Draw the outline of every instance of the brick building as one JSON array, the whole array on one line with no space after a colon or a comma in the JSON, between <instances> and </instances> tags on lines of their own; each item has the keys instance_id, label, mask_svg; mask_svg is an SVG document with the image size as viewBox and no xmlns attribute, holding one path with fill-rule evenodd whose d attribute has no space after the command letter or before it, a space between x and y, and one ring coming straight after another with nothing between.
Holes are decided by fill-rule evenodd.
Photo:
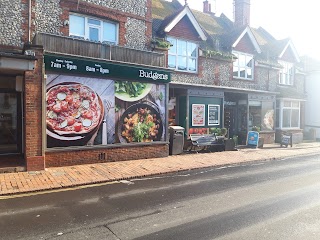
<instances>
[{"instance_id":1,"label":"brick building","mask_svg":"<svg viewBox=\"0 0 320 240\"><path fill-rule=\"evenodd\" d=\"M303 117L305 96L304 83L304 75L299 71L298 64L300 60L291 39L278 40L261 27L256 29L250 26L250 0L234 0L235 22L231 21L223 14L218 17L212 11L208 0L203 1L203 12L190 9L188 5L183 6L177 1L153 0L153 36L159 42L166 40L170 42L172 46L167 50L158 50L166 53L168 60L168 68L173 70L169 98L169 123L181 125L187 129L186 133L210 132L212 128L228 128L229 137L237 136L240 144L246 144L247 133L255 126L259 127L265 143L279 142L282 131L288 131L293 133L293 142L302 142Z\"/></svg>"},{"instance_id":2,"label":"brick building","mask_svg":"<svg viewBox=\"0 0 320 240\"><path fill-rule=\"evenodd\" d=\"M204 11L200 12L181 5L177 0L168 1L160 0L21 0L17 1L1 0L0 5L0 94L0 166L25 166L27 170L40 170L46 167L168 156L168 123L184 126L187 133L207 131L211 128L228 127L230 137L237 135L241 143L245 143L247 133L255 125L260 126L266 142L273 142L283 130L295 132L295 141L301 141L303 122L304 77L295 66L299 59L293 44L289 39L278 41L262 28L255 29L250 26L250 0L235 1L236 21L232 22L223 14L219 17L215 16L208 1L203 1Z\"/></svg>"},{"instance_id":3,"label":"brick building","mask_svg":"<svg viewBox=\"0 0 320 240\"><path fill-rule=\"evenodd\" d=\"M121 0L115 1L79 0L32 0L10 1L5 0L0 2L0 11L2 24L0 30L0 96L1 100L0 115L1 132L0 139L0 166L25 166L27 170L40 170L46 167L156 157L168 156L167 131L167 110L168 84L170 80L170 72L165 68L165 54L148 51L152 33L151 0Z\"/></svg>"}]
</instances>

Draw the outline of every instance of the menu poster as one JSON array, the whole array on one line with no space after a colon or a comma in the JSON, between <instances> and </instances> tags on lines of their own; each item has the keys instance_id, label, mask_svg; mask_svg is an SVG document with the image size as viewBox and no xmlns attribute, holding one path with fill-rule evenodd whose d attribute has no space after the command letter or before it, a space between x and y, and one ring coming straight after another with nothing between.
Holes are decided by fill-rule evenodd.
<instances>
[{"instance_id":1,"label":"menu poster","mask_svg":"<svg viewBox=\"0 0 320 240\"><path fill-rule=\"evenodd\" d=\"M203 104L192 104L192 126L205 126L205 105Z\"/></svg>"},{"instance_id":2,"label":"menu poster","mask_svg":"<svg viewBox=\"0 0 320 240\"><path fill-rule=\"evenodd\" d=\"M255 131L249 131L247 137L247 145L251 147L256 147L258 146L259 138L259 133Z\"/></svg>"},{"instance_id":3,"label":"menu poster","mask_svg":"<svg viewBox=\"0 0 320 240\"><path fill-rule=\"evenodd\" d=\"M210 105L209 103L208 108L208 126L211 126L220 125L220 117L218 116L220 116L219 112L220 114L220 105Z\"/></svg>"}]
</instances>

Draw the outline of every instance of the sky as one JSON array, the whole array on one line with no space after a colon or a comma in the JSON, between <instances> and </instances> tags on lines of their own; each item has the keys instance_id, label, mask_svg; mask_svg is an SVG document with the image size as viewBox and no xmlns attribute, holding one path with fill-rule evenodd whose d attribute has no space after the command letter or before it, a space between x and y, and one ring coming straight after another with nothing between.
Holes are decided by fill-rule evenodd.
<instances>
[{"instance_id":1,"label":"sky","mask_svg":"<svg viewBox=\"0 0 320 240\"><path fill-rule=\"evenodd\" d=\"M270 33L277 39L291 38L297 51L300 56L307 55L320 60L320 15L319 11L320 7L320 2L317 0L305 0L301 1L297 0L251 0L251 27L257 28L261 26ZM220 16L222 12L232 20L233 20L233 0L210 0L212 7L212 11L216 13L216 16ZM203 0L187 0L190 8L202 11L203 7ZM184 5L185 0L178 0Z\"/></svg>"}]
</instances>

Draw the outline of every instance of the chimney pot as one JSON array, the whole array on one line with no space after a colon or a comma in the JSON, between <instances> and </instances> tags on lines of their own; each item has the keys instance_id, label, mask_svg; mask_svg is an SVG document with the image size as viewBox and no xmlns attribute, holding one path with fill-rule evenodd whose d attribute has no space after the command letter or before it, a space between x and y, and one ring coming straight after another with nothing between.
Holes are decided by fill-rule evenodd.
<instances>
[{"instance_id":1,"label":"chimney pot","mask_svg":"<svg viewBox=\"0 0 320 240\"><path fill-rule=\"evenodd\" d=\"M203 12L206 13L210 13L211 11L211 4L209 4L208 0L205 0L203 3Z\"/></svg>"},{"instance_id":2,"label":"chimney pot","mask_svg":"<svg viewBox=\"0 0 320 240\"><path fill-rule=\"evenodd\" d=\"M234 0L234 7L235 25L236 27L240 27L250 25L250 0Z\"/></svg>"}]
</instances>

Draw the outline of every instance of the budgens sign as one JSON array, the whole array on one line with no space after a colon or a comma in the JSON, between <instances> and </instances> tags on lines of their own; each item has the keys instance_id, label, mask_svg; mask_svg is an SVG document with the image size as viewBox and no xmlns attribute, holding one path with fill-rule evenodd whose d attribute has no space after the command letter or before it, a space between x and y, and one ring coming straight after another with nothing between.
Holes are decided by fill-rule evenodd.
<instances>
[{"instance_id":1,"label":"budgens sign","mask_svg":"<svg viewBox=\"0 0 320 240\"><path fill-rule=\"evenodd\" d=\"M168 81L169 77L169 74L159 73L155 71L151 71L139 70L139 76L140 78L151 79L155 81L158 80Z\"/></svg>"},{"instance_id":2,"label":"budgens sign","mask_svg":"<svg viewBox=\"0 0 320 240\"><path fill-rule=\"evenodd\" d=\"M111 78L115 78L125 80L145 80L147 81L167 83L170 82L171 78L170 72L163 69L154 69L142 67L135 66L127 64L119 64L111 62L104 61L97 61L90 59L58 55L49 54L44 56L45 67L46 71L51 72L58 72L71 74L77 74L102 77Z\"/></svg>"}]
</instances>

